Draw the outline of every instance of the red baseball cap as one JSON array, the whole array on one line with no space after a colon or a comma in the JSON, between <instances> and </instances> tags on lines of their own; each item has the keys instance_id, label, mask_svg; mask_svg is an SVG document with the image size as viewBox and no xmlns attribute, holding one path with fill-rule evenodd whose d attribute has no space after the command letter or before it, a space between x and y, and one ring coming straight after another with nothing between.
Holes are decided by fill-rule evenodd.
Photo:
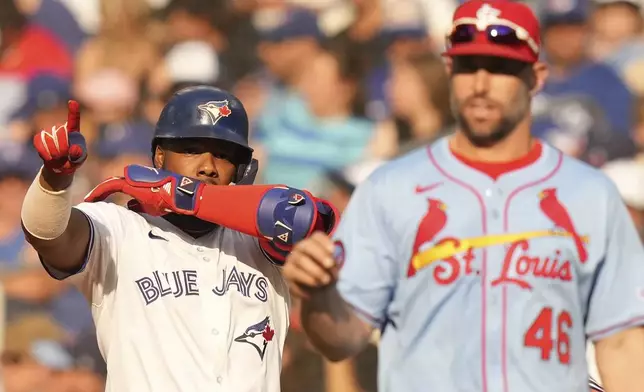
<instances>
[{"instance_id":1,"label":"red baseball cap","mask_svg":"<svg viewBox=\"0 0 644 392\"><path fill-rule=\"evenodd\" d=\"M471 0L464 3L456 9L453 18L453 30L461 25L475 25L477 33L472 41L450 44L448 39L448 48L442 55L447 56L480 55L494 56L534 63L538 60L541 46L539 21L529 6L522 3L505 0ZM506 26L513 29L518 39L523 42L519 45L511 45L492 42L486 34L486 27L496 25Z\"/></svg>"}]
</instances>

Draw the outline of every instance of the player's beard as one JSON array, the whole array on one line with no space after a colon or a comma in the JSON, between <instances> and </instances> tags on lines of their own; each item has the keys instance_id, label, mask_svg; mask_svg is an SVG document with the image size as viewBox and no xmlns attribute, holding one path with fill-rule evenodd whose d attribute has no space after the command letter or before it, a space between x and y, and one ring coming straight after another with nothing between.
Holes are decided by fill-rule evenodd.
<instances>
[{"instance_id":1,"label":"player's beard","mask_svg":"<svg viewBox=\"0 0 644 392\"><path fill-rule=\"evenodd\" d=\"M528 88L522 85L514 98L509 102L513 103L503 114L501 119L491 132L483 133L477 132L469 123L463 114L461 107L466 105L467 100L461 103L456 100L454 94L450 94L450 102L452 113L458 124L459 128L472 144L478 147L488 147L494 145L508 137L530 111L530 94ZM500 107L503 105L496 104ZM473 97L467 99L473 99Z\"/></svg>"}]
</instances>

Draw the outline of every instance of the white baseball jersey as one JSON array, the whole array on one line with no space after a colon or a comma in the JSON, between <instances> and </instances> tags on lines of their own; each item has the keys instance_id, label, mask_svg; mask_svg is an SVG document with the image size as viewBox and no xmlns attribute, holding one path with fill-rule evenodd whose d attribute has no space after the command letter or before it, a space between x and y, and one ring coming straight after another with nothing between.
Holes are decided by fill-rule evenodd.
<instances>
[{"instance_id":1,"label":"white baseball jersey","mask_svg":"<svg viewBox=\"0 0 644 392\"><path fill-rule=\"evenodd\" d=\"M222 227L199 239L189 236L162 218L137 214L117 205L102 203L82 203L76 207L89 217L92 229L89 254L84 268L77 278L82 291L90 301L100 349L107 363L108 375L106 392L279 392L282 351L288 327L289 301L287 287L278 268L269 262L262 253L255 238Z\"/></svg>"}]
</instances>

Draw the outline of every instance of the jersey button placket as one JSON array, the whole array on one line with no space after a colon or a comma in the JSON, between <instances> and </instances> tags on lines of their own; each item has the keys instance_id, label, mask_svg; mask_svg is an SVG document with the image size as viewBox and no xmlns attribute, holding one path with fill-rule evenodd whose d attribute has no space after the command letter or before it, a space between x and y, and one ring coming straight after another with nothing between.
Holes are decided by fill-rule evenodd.
<instances>
[{"instance_id":1,"label":"jersey button placket","mask_svg":"<svg viewBox=\"0 0 644 392\"><path fill-rule=\"evenodd\" d=\"M210 256L204 255L202 257L201 255L201 260L205 262L210 262L211 260ZM197 252L201 253L201 254L205 253L205 249L203 247L199 246L197 247L196 248Z\"/></svg>"},{"instance_id":2,"label":"jersey button placket","mask_svg":"<svg viewBox=\"0 0 644 392\"><path fill-rule=\"evenodd\" d=\"M214 279L215 284L208 293L208 300L205 305L210 311L206 312L206 323L211 326L210 332L211 344L216 352L221 353L227 353L228 347L226 327L228 320L220 316L223 314L229 314L231 305L231 297L225 290L227 274L230 269L229 265L218 265L217 255L203 255L202 260L208 262L215 259L215 262L206 264L206 268ZM217 383L221 385L223 382L223 373L227 367L228 354L219 355L215 358L213 371L216 376ZM218 287L224 290L224 294L212 292L214 287Z\"/></svg>"},{"instance_id":3,"label":"jersey button placket","mask_svg":"<svg viewBox=\"0 0 644 392\"><path fill-rule=\"evenodd\" d=\"M484 191L485 199L485 203L488 208L490 218L494 221L498 221L501 217L501 204L501 198L503 193L501 189L493 187L489 187Z\"/></svg>"},{"instance_id":4,"label":"jersey button placket","mask_svg":"<svg viewBox=\"0 0 644 392\"><path fill-rule=\"evenodd\" d=\"M486 336L488 349L487 352L487 373L495 376L488 379L488 387L491 390L502 390L503 386L500 384L496 384L497 376L502 374L501 357L499 353L501 339L502 337L500 333L501 329L502 299L502 291L500 287L492 287L491 282L495 280L499 275L501 271L504 257L504 246L490 246L486 248L486 283L487 294L486 327L487 331ZM504 192L499 188L495 186L491 186L484 192L486 208L488 212L487 229L488 234L497 234L504 233L504 226L503 211L505 199L504 198Z\"/></svg>"}]
</instances>

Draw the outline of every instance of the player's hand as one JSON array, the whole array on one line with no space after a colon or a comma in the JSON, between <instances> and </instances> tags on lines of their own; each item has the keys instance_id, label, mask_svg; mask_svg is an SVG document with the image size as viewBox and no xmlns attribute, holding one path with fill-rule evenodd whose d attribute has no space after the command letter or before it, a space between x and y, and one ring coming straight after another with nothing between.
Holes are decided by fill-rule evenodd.
<instances>
[{"instance_id":1,"label":"player's hand","mask_svg":"<svg viewBox=\"0 0 644 392\"><path fill-rule=\"evenodd\" d=\"M314 233L309 237L297 243L286 258L282 273L288 284L292 294L303 299L309 299L311 295L315 290L325 288L333 284L337 281L338 273L338 268L336 260L334 258L334 245L329 236L319 231Z\"/></svg>"},{"instance_id":2,"label":"player's hand","mask_svg":"<svg viewBox=\"0 0 644 392\"><path fill-rule=\"evenodd\" d=\"M110 178L97 185L85 198L85 202L93 202L102 201L114 193L124 193L134 198L127 206L132 210L158 216L174 213L185 215L195 215L198 211L201 199L201 192L206 183L200 181L163 170L139 165L129 165L124 168L124 176Z\"/></svg>"},{"instance_id":3,"label":"player's hand","mask_svg":"<svg viewBox=\"0 0 644 392\"><path fill-rule=\"evenodd\" d=\"M61 125L55 125L49 130L42 130L35 135L33 139L34 146L44 163L44 167L57 174L72 174L84 163L87 158L87 151L85 139L80 132L80 111L78 102L71 100L68 103L68 118L67 122Z\"/></svg>"}]
</instances>

